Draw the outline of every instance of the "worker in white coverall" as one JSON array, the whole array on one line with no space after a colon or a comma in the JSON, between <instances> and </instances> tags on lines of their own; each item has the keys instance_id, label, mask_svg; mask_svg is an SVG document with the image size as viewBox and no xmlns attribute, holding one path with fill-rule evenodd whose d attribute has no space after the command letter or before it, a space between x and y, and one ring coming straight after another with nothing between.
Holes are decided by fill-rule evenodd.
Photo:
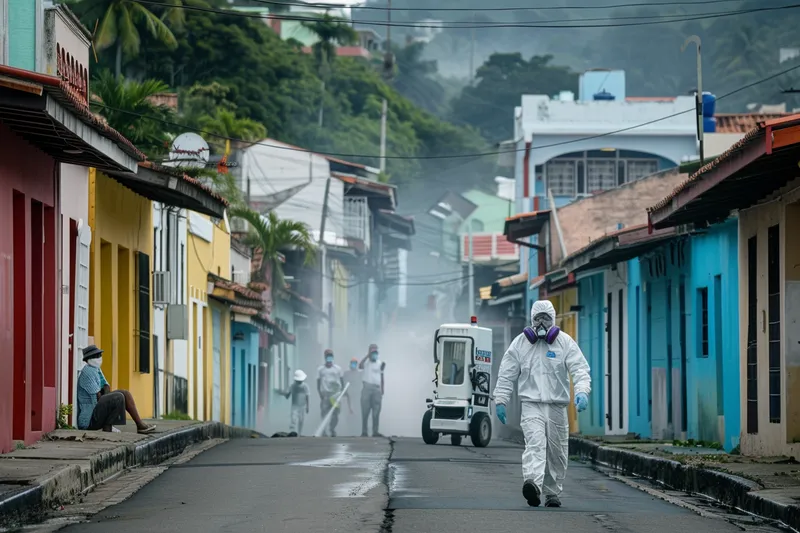
<instances>
[{"instance_id":1,"label":"worker in white coverall","mask_svg":"<svg viewBox=\"0 0 800 533\"><path fill-rule=\"evenodd\" d=\"M576 407L578 412L586 410L591 386L590 368L576 341L555 326L556 312L551 302L539 300L533 303L531 310L531 326L513 340L502 359L495 388L496 413L500 421L506 424L507 408L516 382L521 403L521 425L525 440L525 448L522 456L523 494L530 506L539 506L544 494L546 507L561 507L559 497L567 471L569 434L568 407L570 400L570 375L574 385Z\"/></svg>"}]
</instances>

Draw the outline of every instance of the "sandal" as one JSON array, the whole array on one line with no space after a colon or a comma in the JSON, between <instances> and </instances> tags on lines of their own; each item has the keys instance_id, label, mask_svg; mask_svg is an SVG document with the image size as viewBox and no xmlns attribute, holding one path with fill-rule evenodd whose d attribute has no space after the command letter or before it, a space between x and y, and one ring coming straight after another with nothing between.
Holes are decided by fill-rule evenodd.
<instances>
[{"instance_id":1,"label":"sandal","mask_svg":"<svg viewBox=\"0 0 800 533\"><path fill-rule=\"evenodd\" d=\"M149 434L154 432L156 428L156 425L150 425L143 428L137 430L137 433L142 434Z\"/></svg>"}]
</instances>

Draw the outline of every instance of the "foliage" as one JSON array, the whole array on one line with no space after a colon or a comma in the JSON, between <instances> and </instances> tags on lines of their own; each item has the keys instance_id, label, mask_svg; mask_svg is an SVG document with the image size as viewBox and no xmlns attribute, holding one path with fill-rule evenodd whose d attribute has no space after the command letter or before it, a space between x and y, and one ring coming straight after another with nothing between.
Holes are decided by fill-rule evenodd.
<instances>
[{"instance_id":1,"label":"foliage","mask_svg":"<svg viewBox=\"0 0 800 533\"><path fill-rule=\"evenodd\" d=\"M596 68L624 69L628 96L671 96L687 94L697 86L694 46L681 53L681 46L689 35L697 35L702 38L704 88L720 96L782 69L797 64L797 60L779 65L779 49L796 47L796 23L793 9L736 14L737 11L766 7L762 0L733 0L721 10L686 3L669 5L653 0L615 9L602 8L609 3L596 0L583 2L593 10L574 9L567 0L553 0L546 10L528 9L501 9L519 6L519 0L500 0L491 5L494 10L471 13L467 10L487 7L481 0L437 0L436 8L465 10L445 13L425 10L431 6L430 0L393 0L392 21L408 26L392 28L392 39L401 42L407 36L419 36L428 29L410 24L425 19L442 19L450 25L461 23L501 23L510 26L498 28L445 28L427 44L423 59L436 61L440 74L468 78L474 42L475 65L481 65L494 52L529 54L532 49L539 55L554 55L553 61L579 72ZM800 106L800 97L782 94L780 90L800 85L800 72L741 91L719 102L719 112L745 112L749 103L787 103L787 109ZM485 105L508 106L504 94L489 95ZM364 11L354 8L353 17L360 20L374 19L374 11ZM544 28L531 26L558 21L577 27ZM670 22L644 25L636 22L654 21L654 16ZM726 15L696 19L696 15L722 12ZM384 0L368 0L368 6L385 6ZM373 26L376 31L385 33L385 27ZM582 25L610 25L606 27L579 27Z\"/></svg>"},{"instance_id":2,"label":"foliage","mask_svg":"<svg viewBox=\"0 0 800 533\"><path fill-rule=\"evenodd\" d=\"M67 429L65 430L75 429L70 423L72 418L73 410L73 405L69 404L60 404L57 412L57 416L56 425L57 429Z\"/></svg>"},{"instance_id":3,"label":"foliage","mask_svg":"<svg viewBox=\"0 0 800 533\"><path fill-rule=\"evenodd\" d=\"M477 85L464 88L461 94L453 103L453 115L456 120L467 122L478 128L486 139L492 142L500 142L513 138L514 106L519 104L522 94L538 94L553 95L562 90L578 91L578 75L563 67L550 65L553 56L535 56L526 61L519 52L509 54L493 54L476 72Z\"/></svg>"},{"instance_id":4,"label":"foliage","mask_svg":"<svg viewBox=\"0 0 800 533\"><path fill-rule=\"evenodd\" d=\"M109 71L104 70L95 80L91 87L93 93L92 106L93 110L103 116L111 126L123 134L152 159L158 159L167 152L174 128L170 124L174 119L174 111L166 106L154 104L151 100L152 96L166 91L168 87L159 80L146 80L142 82L128 81L121 77L116 79Z\"/></svg>"},{"instance_id":5,"label":"foliage","mask_svg":"<svg viewBox=\"0 0 800 533\"><path fill-rule=\"evenodd\" d=\"M262 252L262 265L259 274L260 278L253 281L264 281L269 267L272 271L272 287L273 291L287 287L281 259L281 250L294 248L304 252L306 265L314 262L316 255L316 246L310 235L308 226L300 222L279 219L277 215L272 211L263 216L247 208L235 208L228 211L230 216L242 219L248 223L250 230L243 243Z\"/></svg>"},{"instance_id":6,"label":"foliage","mask_svg":"<svg viewBox=\"0 0 800 533\"><path fill-rule=\"evenodd\" d=\"M194 419L187 414L179 411L173 411L161 417L164 420L190 421Z\"/></svg>"},{"instance_id":7,"label":"foliage","mask_svg":"<svg viewBox=\"0 0 800 533\"><path fill-rule=\"evenodd\" d=\"M325 14L317 21L307 21L302 23L304 27L312 31L319 40L312 47L313 53L318 66L321 78L326 81L329 76L330 66L336 59L336 46L345 46L354 44L358 40L358 35L353 28L344 21Z\"/></svg>"},{"instance_id":8,"label":"foliage","mask_svg":"<svg viewBox=\"0 0 800 533\"><path fill-rule=\"evenodd\" d=\"M417 106L427 111L441 116L446 114L447 104L447 92L444 85L436 78L438 71L437 61L424 59L425 44L421 42L416 42L407 46L394 48L395 60L397 67L394 83L394 88Z\"/></svg>"},{"instance_id":9,"label":"foliage","mask_svg":"<svg viewBox=\"0 0 800 533\"><path fill-rule=\"evenodd\" d=\"M77 5L78 12L89 18L94 17L98 26L93 38L94 47L101 51L116 45L116 76L120 77L122 56L132 57L138 54L141 48L141 28L146 29L148 33L173 49L177 44L175 37L165 22L142 3L135 0L85 0ZM179 27L183 20L183 10L179 8L182 0L172 0L168 3L175 6L166 9L163 16Z\"/></svg>"},{"instance_id":10,"label":"foliage","mask_svg":"<svg viewBox=\"0 0 800 533\"><path fill-rule=\"evenodd\" d=\"M261 21L216 13L187 11L183 28L173 29L178 45L174 50L150 36L143 36L140 54L126 61L124 71L136 73L137 77L159 79L194 102L182 103L183 123L190 127L199 127L201 117L208 114L207 125L216 118L213 105L233 112L236 118L250 119L265 127L270 137L320 152L336 154L343 159L379 167L381 100L387 98L389 108L387 151L387 173L398 183L427 178L442 179L442 173L456 167L451 177L467 187L480 180L489 181L495 160L425 159L446 154L485 152L489 149L475 129L453 125L416 106L391 87L369 63L353 58L336 58L324 95L325 122L321 130L317 125L321 82L314 58L281 39ZM115 58L102 52L99 56L101 65L110 66Z\"/></svg>"}]
</instances>

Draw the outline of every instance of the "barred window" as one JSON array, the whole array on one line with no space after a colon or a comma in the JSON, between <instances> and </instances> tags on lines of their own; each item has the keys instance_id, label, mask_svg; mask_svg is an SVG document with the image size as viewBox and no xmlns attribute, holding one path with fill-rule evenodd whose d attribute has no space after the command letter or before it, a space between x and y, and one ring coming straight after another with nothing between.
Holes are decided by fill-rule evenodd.
<instances>
[{"instance_id":1,"label":"barred window","mask_svg":"<svg viewBox=\"0 0 800 533\"><path fill-rule=\"evenodd\" d=\"M612 159L589 159L587 162L587 175L588 185L587 189L589 193L612 189L617 186L616 171L616 161Z\"/></svg>"},{"instance_id":2,"label":"barred window","mask_svg":"<svg viewBox=\"0 0 800 533\"><path fill-rule=\"evenodd\" d=\"M572 160L552 160L547 163L546 173L547 181L547 185L554 196L561 196L574 197L577 191L576 184L576 161Z\"/></svg>"},{"instance_id":3,"label":"barred window","mask_svg":"<svg viewBox=\"0 0 800 533\"><path fill-rule=\"evenodd\" d=\"M627 160L627 182L637 181L658 171L658 162L654 160Z\"/></svg>"}]
</instances>

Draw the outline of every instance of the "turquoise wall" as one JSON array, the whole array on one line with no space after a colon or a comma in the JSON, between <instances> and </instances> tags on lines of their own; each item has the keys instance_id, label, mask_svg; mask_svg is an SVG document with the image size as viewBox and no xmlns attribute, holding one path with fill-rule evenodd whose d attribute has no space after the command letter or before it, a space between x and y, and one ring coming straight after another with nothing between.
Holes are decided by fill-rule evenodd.
<instances>
[{"instance_id":1,"label":"turquoise wall","mask_svg":"<svg viewBox=\"0 0 800 533\"><path fill-rule=\"evenodd\" d=\"M579 328L578 343L591 368L592 388L588 409L578 415L580 432L585 435L603 435L605 431L605 402L606 388L604 356L605 352L604 343L605 330L604 317L604 274L600 273L578 280L578 303L581 307L578 319Z\"/></svg>"},{"instance_id":2,"label":"turquoise wall","mask_svg":"<svg viewBox=\"0 0 800 533\"><path fill-rule=\"evenodd\" d=\"M690 439L721 443L728 450L738 447L740 427L738 328L738 238L737 221L733 220L683 239L682 245L664 245L646 259L638 258L629 262L629 364L630 430L644 438L677 438L683 433ZM702 291L707 291L707 348L703 350ZM663 258L656 268L657 256Z\"/></svg>"},{"instance_id":3,"label":"turquoise wall","mask_svg":"<svg viewBox=\"0 0 800 533\"><path fill-rule=\"evenodd\" d=\"M692 258L690 279L689 312L687 343L689 347L688 404L688 438L700 440L721 442L728 451L739 445L740 429L740 396L738 272L738 220L731 220L724 224L713 227L706 233L692 238ZM700 289L708 290L708 356L702 353L702 334Z\"/></svg>"},{"instance_id":4,"label":"turquoise wall","mask_svg":"<svg viewBox=\"0 0 800 533\"><path fill-rule=\"evenodd\" d=\"M304 368L299 362L295 345L285 344L287 371L287 382L284 391L276 390L275 375L276 353L279 349L283 350L284 345L274 346L270 349L271 355L269 373L269 383L267 393L267 413L268 429L270 433L278 431L288 431L290 423L291 400L286 398L281 394L286 392L293 381L294 370L301 369L308 375L307 382L312 391L311 403L313 414L315 410L313 406L318 405L318 397L316 393L316 372L318 365L322 363L322 354L307 354L306 360L311 362ZM291 302L279 297L273 300L273 310L271 316L273 320L281 319L287 323L289 333L295 333L294 316L294 308ZM311 434L315 428L307 416L304 431L305 436ZM317 406L316 412L320 412ZM340 366L343 361L339 361Z\"/></svg>"},{"instance_id":5,"label":"turquoise wall","mask_svg":"<svg viewBox=\"0 0 800 533\"><path fill-rule=\"evenodd\" d=\"M36 58L36 0L8 0L8 19L9 23L8 34L9 49L8 54L8 62L10 66L33 71L37 68L35 64Z\"/></svg>"},{"instance_id":6,"label":"turquoise wall","mask_svg":"<svg viewBox=\"0 0 800 533\"><path fill-rule=\"evenodd\" d=\"M253 325L235 322L231 323L231 377L232 383L230 388L231 392L232 419L235 426L255 428L257 405L257 380L254 388L248 378L251 372L255 372L257 377L259 368L258 352L259 344L259 332ZM237 340L237 334L241 335L245 338Z\"/></svg>"}]
</instances>

